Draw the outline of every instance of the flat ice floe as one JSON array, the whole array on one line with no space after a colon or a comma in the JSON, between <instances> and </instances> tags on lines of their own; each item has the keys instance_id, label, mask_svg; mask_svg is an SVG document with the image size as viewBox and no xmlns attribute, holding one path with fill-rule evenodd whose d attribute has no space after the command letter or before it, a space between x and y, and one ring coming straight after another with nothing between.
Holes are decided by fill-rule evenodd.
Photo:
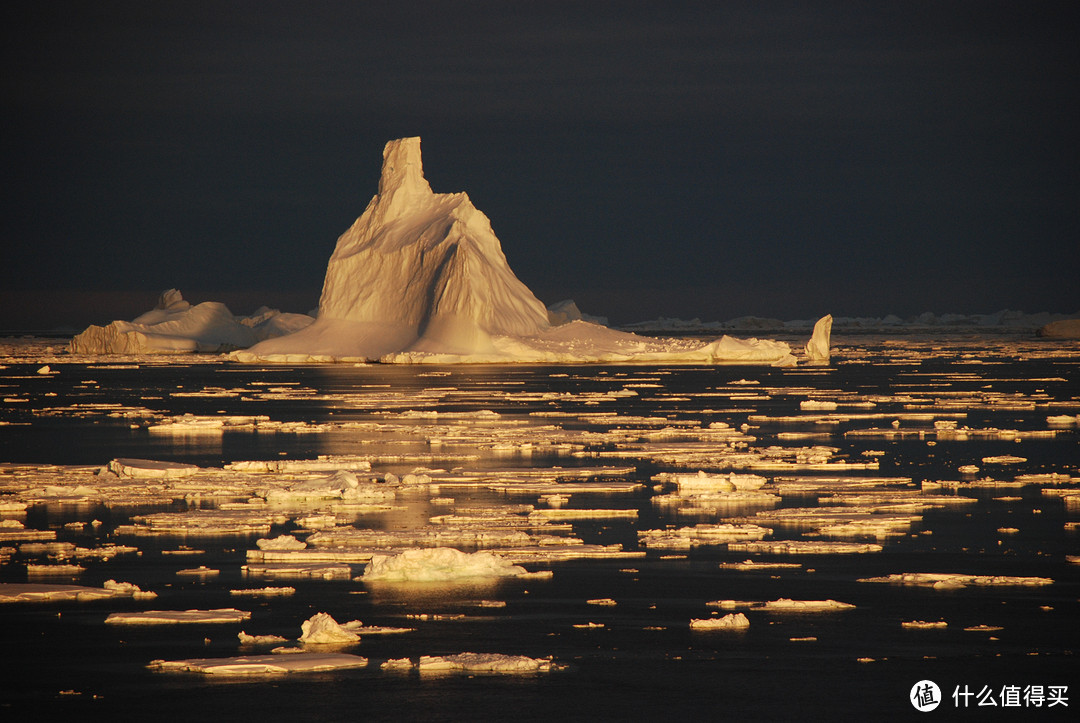
<instances>
[{"instance_id":1,"label":"flat ice floe","mask_svg":"<svg viewBox=\"0 0 1080 723\"><path fill-rule=\"evenodd\" d=\"M952 573L898 573L885 576L858 579L859 582L886 583L932 587L938 589L960 588L971 586L1041 586L1053 584L1053 580L1046 577L993 575L976 575Z\"/></svg>"},{"instance_id":2,"label":"flat ice floe","mask_svg":"<svg viewBox=\"0 0 1080 723\"><path fill-rule=\"evenodd\" d=\"M231 608L222 609L173 611L160 610L112 613L105 620L106 624L125 625L158 625L181 624L223 624L241 622L250 619L252 613Z\"/></svg>"},{"instance_id":3,"label":"flat ice floe","mask_svg":"<svg viewBox=\"0 0 1080 723\"><path fill-rule=\"evenodd\" d=\"M285 655L262 655L219 658L201 658L170 661L154 660L148 666L151 670L170 673L196 673L214 676L259 676L314 672L367 667L369 661L361 656L338 653L323 653L304 652Z\"/></svg>"},{"instance_id":4,"label":"flat ice floe","mask_svg":"<svg viewBox=\"0 0 1080 723\"><path fill-rule=\"evenodd\" d=\"M771 529L751 524L741 524L722 523L720 524L700 524L695 526L670 529L642 530L638 532L639 544L648 548L686 550L699 546L723 544L747 540L759 540L772 533Z\"/></svg>"},{"instance_id":5,"label":"flat ice floe","mask_svg":"<svg viewBox=\"0 0 1080 723\"><path fill-rule=\"evenodd\" d=\"M142 590L136 585L108 580L99 588L85 586L43 583L0 583L0 603L11 602L37 602L76 601L81 602L128 597L136 599L152 599L157 597L157 593Z\"/></svg>"},{"instance_id":6,"label":"flat ice floe","mask_svg":"<svg viewBox=\"0 0 1080 723\"><path fill-rule=\"evenodd\" d=\"M879 552L883 549L882 545L874 543L863 543L832 541L798 540L778 540L776 541L741 542L729 543L727 549L731 551L754 553L785 554L853 554Z\"/></svg>"},{"instance_id":7,"label":"flat ice floe","mask_svg":"<svg viewBox=\"0 0 1080 723\"><path fill-rule=\"evenodd\" d=\"M452 673L457 672L503 674L523 674L552 671L560 668L551 658L532 658L527 656L492 653L480 653L464 652L455 655L432 656L425 655L420 657L417 667L421 673Z\"/></svg>"},{"instance_id":8,"label":"flat ice floe","mask_svg":"<svg viewBox=\"0 0 1080 723\"><path fill-rule=\"evenodd\" d=\"M855 605L830 599L824 600L797 600L785 598L780 598L776 600L756 602L752 601L723 600L711 601L707 605L724 609L744 609L777 613L813 613L838 611L854 609Z\"/></svg>"}]
</instances>

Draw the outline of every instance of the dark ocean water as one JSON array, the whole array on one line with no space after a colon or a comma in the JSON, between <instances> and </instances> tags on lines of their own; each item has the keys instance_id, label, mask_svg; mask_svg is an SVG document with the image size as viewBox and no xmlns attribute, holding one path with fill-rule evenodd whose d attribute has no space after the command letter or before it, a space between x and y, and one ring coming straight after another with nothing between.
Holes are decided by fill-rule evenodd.
<instances>
[{"instance_id":1,"label":"dark ocean water","mask_svg":"<svg viewBox=\"0 0 1080 723\"><path fill-rule=\"evenodd\" d=\"M671 720L680 717L762 720L899 719L922 716L1041 720L1074 718L1080 692L1080 566L1065 559L1080 554L1080 508L1045 490L1080 487L1077 425L1050 425L1046 417L1080 414L1080 348L1012 337L868 337L838 339L834 363L824 368L713 367L487 366L440 367L236 365L215 358L135 362L73 360L36 349L11 356L0 372L0 484L21 465L103 465L115 458L143 458L218 467L237 460L309 459L321 454L401 455L401 462L375 463L375 471L405 473L432 450L424 437L346 428L301 434L242 431L190 436L150 434L138 418L108 416L117 406L142 408L161 415L263 415L277 422L432 422L409 411L438 412L443 418L488 409L505 422L607 433L621 424L589 413L748 426L756 448L831 445L840 461L879 460L877 470L755 471L775 483L791 477L904 477L917 489L923 481L960 480L959 465L977 464L985 475L1004 482L1029 473L1069 475L1072 481L926 492L971 497L975 502L925 510L908 534L881 540L881 553L803 555L749 554L713 544L684 551L648 550L644 557L557 562L526 566L554 570L551 580L380 589L353 580L250 581L239 570L256 538L120 538L111 533L134 513L118 507L38 505L16 519L85 547L112 541L138 546L143 553L87 563L79 585L119 579L159 593L157 600L0 605L4 645L0 715L134 719L416 720L593 719ZM417 627L406 635L366 637L351 651L372 660L368 669L250 680L218 680L150 671L149 661L238 655L237 630L296 638L302 621L323 610L341 621ZM572 495L571 507L637 508L638 518L575 521L573 533L588 543L619 544L637 551L637 530L728 519L717 511L685 517L653 504L653 475L679 467L621 452L607 441L586 448L603 456L575 456L541 446L527 454L473 443L471 467L492 469L624 465L646 486L632 493ZM525 676L461 675L435 677L378 670L381 660L465 651L551 657L565 669ZM748 613L752 626L741 633L692 633L688 620L710 616L709 600L844 600L852 610L811 614ZM233 607L253 611L244 625L106 626L106 615L123 610ZM1052 577L1053 585L940 589L857 582L902 571ZM799 404L808 399L875 402L849 411L932 415L899 424L917 434L888 436L891 417L822 422ZM1000 694L1008 686L1067 686L1068 705L1003 707ZM936 437L933 423L953 413L970 430L1056 431L1051 435ZM913 684L925 679L938 683L944 700L936 711L922 715L908 702ZM236 599L229 588L290 584L298 591L288 598ZM538 502L474 489L452 493L458 505ZM741 571L718 566L747 559L802 563L801 569ZM28 556L17 552L0 569L0 582L25 582ZM952 692L992 690L998 706L956 705ZM176 577L176 570L194 563L221 570L207 582ZM160 554L183 543L206 551L195 563ZM906 630L901 621L948 621L946 629ZM819 500L785 495L779 507L818 507ZM997 454L1023 457L1025 462L995 466L980 462ZM776 528L773 539L805 539L798 529ZM408 621L414 613L446 614L446 621ZM63 528L63 524L102 520L97 530ZM502 600L506 607L479 609L477 600ZM844 433L872 428L886 430L879 437ZM613 598L616 606L589 605L595 598ZM57 374L36 374L44 362ZM631 389L635 395L597 397ZM999 631L964 630L982 624Z\"/></svg>"}]
</instances>

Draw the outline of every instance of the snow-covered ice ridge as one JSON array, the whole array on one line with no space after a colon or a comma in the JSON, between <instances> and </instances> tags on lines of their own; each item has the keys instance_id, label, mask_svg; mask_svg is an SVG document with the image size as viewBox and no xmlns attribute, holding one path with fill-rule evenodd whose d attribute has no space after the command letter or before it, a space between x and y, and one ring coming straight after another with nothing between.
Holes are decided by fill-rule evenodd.
<instances>
[{"instance_id":1,"label":"snow-covered ice ridge","mask_svg":"<svg viewBox=\"0 0 1080 723\"><path fill-rule=\"evenodd\" d=\"M316 318L260 310L256 317L238 320L222 304L206 303L191 308L174 290L166 293L156 309L131 322L117 321L105 327L91 327L71 341L70 351L80 354L230 351L232 360L297 363L333 361L380 361L390 363L721 363L793 365L800 353L813 364L829 361L829 316L817 324L812 341L795 353L785 341L723 337L709 342L691 339L657 339L615 330L588 319L568 300L546 308L512 272L488 218L473 205L466 193L434 193L423 175L419 137L391 141L385 145L378 191L359 218L339 237L327 269Z\"/></svg>"}]
</instances>

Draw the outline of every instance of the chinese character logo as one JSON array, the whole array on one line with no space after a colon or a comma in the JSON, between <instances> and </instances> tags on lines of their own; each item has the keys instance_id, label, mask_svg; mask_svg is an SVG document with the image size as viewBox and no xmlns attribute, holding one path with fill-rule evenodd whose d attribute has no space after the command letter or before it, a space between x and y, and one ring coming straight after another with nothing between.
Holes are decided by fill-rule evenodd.
<instances>
[{"instance_id":1,"label":"chinese character logo","mask_svg":"<svg viewBox=\"0 0 1080 723\"><path fill-rule=\"evenodd\" d=\"M921 680L912 687L909 698L915 709L921 712L928 712L937 708L941 702L941 692L939 686L931 680Z\"/></svg>"}]
</instances>

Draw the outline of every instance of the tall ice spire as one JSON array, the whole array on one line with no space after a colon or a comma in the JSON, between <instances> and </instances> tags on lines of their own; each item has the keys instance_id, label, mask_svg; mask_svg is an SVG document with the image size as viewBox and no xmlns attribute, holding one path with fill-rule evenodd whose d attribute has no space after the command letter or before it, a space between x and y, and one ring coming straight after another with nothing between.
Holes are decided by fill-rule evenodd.
<instances>
[{"instance_id":1,"label":"tall ice spire","mask_svg":"<svg viewBox=\"0 0 1080 723\"><path fill-rule=\"evenodd\" d=\"M399 196L409 198L421 195L431 195L432 191L423 174L419 136L389 141L384 147L382 168L378 191L380 197L386 201Z\"/></svg>"}]
</instances>

